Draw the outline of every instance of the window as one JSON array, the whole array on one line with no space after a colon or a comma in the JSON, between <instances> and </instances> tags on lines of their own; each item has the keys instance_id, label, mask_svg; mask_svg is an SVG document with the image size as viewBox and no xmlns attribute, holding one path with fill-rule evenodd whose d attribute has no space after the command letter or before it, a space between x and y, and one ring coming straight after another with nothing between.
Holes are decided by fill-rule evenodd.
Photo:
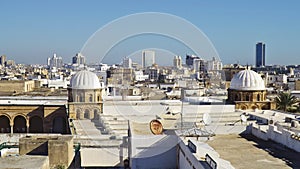
<instances>
[{"instance_id":1,"label":"window","mask_svg":"<svg viewBox=\"0 0 300 169\"><path fill-rule=\"evenodd\" d=\"M90 112L87 108L84 113L84 118L86 119L90 119Z\"/></svg>"},{"instance_id":2,"label":"window","mask_svg":"<svg viewBox=\"0 0 300 169\"><path fill-rule=\"evenodd\" d=\"M93 102L93 95L91 93L89 96L89 102Z\"/></svg>"},{"instance_id":3,"label":"window","mask_svg":"<svg viewBox=\"0 0 300 169\"><path fill-rule=\"evenodd\" d=\"M247 93L246 97L246 101L250 101L250 97Z\"/></svg>"},{"instance_id":4,"label":"window","mask_svg":"<svg viewBox=\"0 0 300 169\"><path fill-rule=\"evenodd\" d=\"M260 101L260 94L257 94L257 101Z\"/></svg>"},{"instance_id":5,"label":"window","mask_svg":"<svg viewBox=\"0 0 300 169\"><path fill-rule=\"evenodd\" d=\"M235 101L239 101L239 95L237 93L235 96Z\"/></svg>"},{"instance_id":6,"label":"window","mask_svg":"<svg viewBox=\"0 0 300 169\"><path fill-rule=\"evenodd\" d=\"M83 96L84 95L80 94L79 102L84 102Z\"/></svg>"}]
</instances>

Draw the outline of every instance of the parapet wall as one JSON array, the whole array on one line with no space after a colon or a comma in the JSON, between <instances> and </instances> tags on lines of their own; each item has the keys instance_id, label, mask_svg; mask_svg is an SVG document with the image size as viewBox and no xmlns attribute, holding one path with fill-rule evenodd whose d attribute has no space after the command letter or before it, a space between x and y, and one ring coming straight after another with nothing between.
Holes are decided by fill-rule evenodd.
<instances>
[{"instance_id":1,"label":"parapet wall","mask_svg":"<svg viewBox=\"0 0 300 169\"><path fill-rule=\"evenodd\" d=\"M257 137L264 140L271 140L275 142L279 143L285 146L298 152L300 152L300 137L296 135L293 131L290 131L284 128L280 128L271 124L267 125L262 125L254 124L254 123L250 125L251 131L252 134Z\"/></svg>"},{"instance_id":2,"label":"parapet wall","mask_svg":"<svg viewBox=\"0 0 300 169\"><path fill-rule=\"evenodd\" d=\"M58 165L62 165L66 167L70 165L72 161L74 156L73 145L73 136L69 136L63 135L65 136L29 136L21 138L20 137L19 144L19 154L22 155L40 155L47 156L49 157L49 161L50 167L54 167Z\"/></svg>"}]
</instances>

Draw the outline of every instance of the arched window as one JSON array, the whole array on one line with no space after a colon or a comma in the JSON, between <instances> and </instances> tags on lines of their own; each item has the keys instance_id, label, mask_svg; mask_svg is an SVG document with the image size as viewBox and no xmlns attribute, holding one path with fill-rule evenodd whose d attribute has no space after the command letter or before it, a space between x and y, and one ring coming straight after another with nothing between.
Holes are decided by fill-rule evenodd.
<instances>
[{"instance_id":1,"label":"arched window","mask_svg":"<svg viewBox=\"0 0 300 169\"><path fill-rule=\"evenodd\" d=\"M248 93L246 96L246 101L250 101L250 97Z\"/></svg>"},{"instance_id":2,"label":"arched window","mask_svg":"<svg viewBox=\"0 0 300 169\"><path fill-rule=\"evenodd\" d=\"M57 116L59 117L55 117L52 122L52 133L55 133L66 134L67 130L67 128L66 119L63 117Z\"/></svg>"},{"instance_id":3,"label":"arched window","mask_svg":"<svg viewBox=\"0 0 300 169\"><path fill-rule=\"evenodd\" d=\"M34 116L30 118L29 121L29 132L32 133L43 133L43 121L41 117L38 116Z\"/></svg>"},{"instance_id":4,"label":"arched window","mask_svg":"<svg viewBox=\"0 0 300 169\"><path fill-rule=\"evenodd\" d=\"M80 96L79 102L84 102L83 94L81 92L80 94L79 98Z\"/></svg>"},{"instance_id":5,"label":"arched window","mask_svg":"<svg viewBox=\"0 0 300 169\"><path fill-rule=\"evenodd\" d=\"M76 111L76 117L77 119L81 119L81 111L82 110L78 109Z\"/></svg>"},{"instance_id":6,"label":"arched window","mask_svg":"<svg viewBox=\"0 0 300 169\"><path fill-rule=\"evenodd\" d=\"M99 119L99 109L94 109L94 119Z\"/></svg>"},{"instance_id":7,"label":"arched window","mask_svg":"<svg viewBox=\"0 0 300 169\"><path fill-rule=\"evenodd\" d=\"M14 120L13 132L16 133L26 133L27 129L26 122L26 120L23 116L19 115L15 117Z\"/></svg>"},{"instance_id":8,"label":"arched window","mask_svg":"<svg viewBox=\"0 0 300 169\"><path fill-rule=\"evenodd\" d=\"M9 130L11 129L10 126L10 121L8 117L3 115L1 115L0 118L0 133L8 133L12 132Z\"/></svg>"},{"instance_id":9,"label":"arched window","mask_svg":"<svg viewBox=\"0 0 300 169\"><path fill-rule=\"evenodd\" d=\"M84 113L84 118L86 119L90 119L90 112L87 108Z\"/></svg>"},{"instance_id":10,"label":"arched window","mask_svg":"<svg viewBox=\"0 0 300 169\"><path fill-rule=\"evenodd\" d=\"M235 96L235 101L239 101L239 95L237 93Z\"/></svg>"},{"instance_id":11,"label":"arched window","mask_svg":"<svg viewBox=\"0 0 300 169\"><path fill-rule=\"evenodd\" d=\"M89 102L93 102L93 95L91 93L89 96Z\"/></svg>"}]
</instances>

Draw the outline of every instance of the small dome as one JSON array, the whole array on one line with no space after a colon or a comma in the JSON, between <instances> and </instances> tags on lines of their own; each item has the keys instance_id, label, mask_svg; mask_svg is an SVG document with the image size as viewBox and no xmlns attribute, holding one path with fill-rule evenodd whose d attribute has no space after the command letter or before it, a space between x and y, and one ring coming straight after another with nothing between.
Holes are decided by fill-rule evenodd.
<instances>
[{"instance_id":1,"label":"small dome","mask_svg":"<svg viewBox=\"0 0 300 169\"><path fill-rule=\"evenodd\" d=\"M234 75L234 76L231 81L230 87L229 87L230 89L241 90L243 91L244 90L248 91L253 90L266 90L265 85L263 80L259 74L251 70L243 70Z\"/></svg>"},{"instance_id":2,"label":"small dome","mask_svg":"<svg viewBox=\"0 0 300 169\"><path fill-rule=\"evenodd\" d=\"M101 88L99 80L96 74L86 70L84 70L76 73L71 79L70 83L70 87L73 89L97 89Z\"/></svg>"}]
</instances>

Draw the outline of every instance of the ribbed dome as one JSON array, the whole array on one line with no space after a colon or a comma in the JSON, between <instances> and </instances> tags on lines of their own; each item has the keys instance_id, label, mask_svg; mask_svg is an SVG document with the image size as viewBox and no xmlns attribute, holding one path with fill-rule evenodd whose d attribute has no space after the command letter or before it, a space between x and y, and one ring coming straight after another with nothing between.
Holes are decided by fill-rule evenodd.
<instances>
[{"instance_id":1,"label":"ribbed dome","mask_svg":"<svg viewBox=\"0 0 300 169\"><path fill-rule=\"evenodd\" d=\"M231 81L230 88L230 89L243 90L265 90L265 85L263 80L259 74L251 70L243 70L234 75L234 76Z\"/></svg>"},{"instance_id":2,"label":"ribbed dome","mask_svg":"<svg viewBox=\"0 0 300 169\"><path fill-rule=\"evenodd\" d=\"M99 80L96 74L86 70L84 70L76 73L71 79L70 83L70 87L73 89L99 89L101 87L100 84Z\"/></svg>"}]
</instances>

